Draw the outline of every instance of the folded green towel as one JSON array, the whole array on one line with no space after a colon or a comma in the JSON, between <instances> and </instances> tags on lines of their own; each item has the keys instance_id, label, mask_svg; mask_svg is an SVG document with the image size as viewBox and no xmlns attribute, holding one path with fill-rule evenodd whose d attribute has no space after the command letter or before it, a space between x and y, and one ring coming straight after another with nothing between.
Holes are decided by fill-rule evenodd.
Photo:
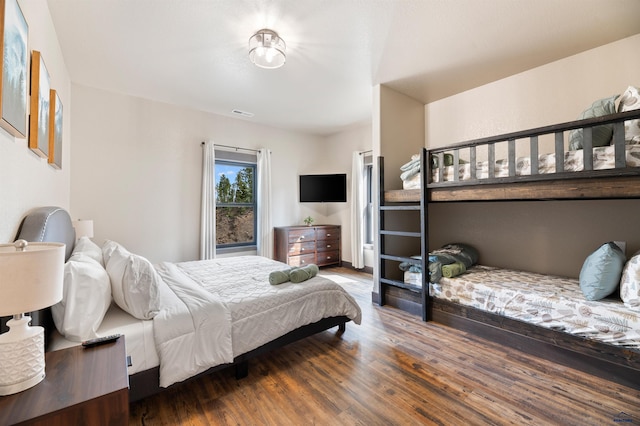
<instances>
[{"instance_id":1,"label":"folded green towel","mask_svg":"<svg viewBox=\"0 0 640 426\"><path fill-rule=\"evenodd\" d=\"M271 285L276 285L284 283L290 280L289 274L291 270L284 270L280 271L274 271L269 274L269 281Z\"/></svg>"},{"instance_id":2,"label":"folded green towel","mask_svg":"<svg viewBox=\"0 0 640 426\"><path fill-rule=\"evenodd\" d=\"M442 276L449 278L452 278L462 274L467 271L465 265L461 262L456 262L451 264L446 265L442 265L441 269L442 271Z\"/></svg>"},{"instance_id":3,"label":"folded green towel","mask_svg":"<svg viewBox=\"0 0 640 426\"><path fill-rule=\"evenodd\" d=\"M295 283L299 283L307 280L317 275L319 271L318 266L314 264L310 264L299 268L294 268L290 271L289 276L291 282Z\"/></svg>"}]
</instances>

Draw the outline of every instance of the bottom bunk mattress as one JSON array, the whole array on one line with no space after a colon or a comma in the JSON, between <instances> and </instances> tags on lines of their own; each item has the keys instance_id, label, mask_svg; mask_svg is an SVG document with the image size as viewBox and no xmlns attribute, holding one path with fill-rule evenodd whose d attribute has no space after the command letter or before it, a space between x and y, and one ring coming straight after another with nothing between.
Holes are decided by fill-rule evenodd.
<instances>
[{"instance_id":1,"label":"bottom bunk mattress","mask_svg":"<svg viewBox=\"0 0 640 426\"><path fill-rule=\"evenodd\" d=\"M475 266L463 274L454 278L443 277L439 283L430 283L430 296L544 327L615 345L636 349L640 349L640 312L626 307L620 299L613 296L597 301L587 301L580 288L578 279L574 279L484 266Z\"/></svg>"}]
</instances>

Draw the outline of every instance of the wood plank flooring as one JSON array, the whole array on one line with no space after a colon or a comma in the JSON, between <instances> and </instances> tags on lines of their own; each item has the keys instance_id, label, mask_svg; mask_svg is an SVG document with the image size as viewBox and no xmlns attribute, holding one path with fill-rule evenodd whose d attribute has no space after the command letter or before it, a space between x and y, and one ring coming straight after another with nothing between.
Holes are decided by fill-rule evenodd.
<instances>
[{"instance_id":1,"label":"wood plank flooring","mask_svg":"<svg viewBox=\"0 0 640 426\"><path fill-rule=\"evenodd\" d=\"M321 270L323 275L332 277L356 298L363 311L362 326L348 322L346 332L340 335L335 328L287 346L250 362L248 378L237 381L231 369L172 387L157 395L132 404L130 408L130 425L407 425L426 424L453 425L604 425L640 423L640 392L520 352L435 323L425 323L418 317L390 307L380 307L371 303L372 277L342 267Z\"/></svg>"}]
</instances>

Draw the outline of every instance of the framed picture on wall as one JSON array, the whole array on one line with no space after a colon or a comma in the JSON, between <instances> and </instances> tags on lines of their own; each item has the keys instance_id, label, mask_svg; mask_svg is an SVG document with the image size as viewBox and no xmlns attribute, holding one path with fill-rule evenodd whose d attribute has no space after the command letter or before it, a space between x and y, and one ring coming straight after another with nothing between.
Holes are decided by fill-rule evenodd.
<instances>
[{"instance_id":1,"label":"framed picture on wall","mask_svg":"<svg viewBox=\"0 0 640 426\"><path fill-rule=\"evenodd\" d=\"M0 46L2 50L2 61L0 61L0 126L15 137L26 138L27 133L28 65L29 58L28 43L28 26L17 0L0 0Z\"/></svg>"},{"instance_id":2,"label":"framed picture on wall","mask_svg":"<svg viewBox=\"0 0 640 426\"><path fill-rule=\"evenodd\" d=\"M50 110L49 115L50 119L49 134L49 150L48 163L53 167L57 169L62 169L62 145L63 107L58 94L56 90L52 89L50 91Z\"/></svg>"},{"instance_id":3,"label":"framed picture on wall","mask_svg":"<svg viewBox=\"0 0 640 426\"><path fill-rule=\"evenodd\" d=\"M29 132L29 146L35 153L44 158L49 158L50 108L50 78L43 59L39 51L33 51L31 61L31 90L30 109Z\"/></svg>"}]
</instances>

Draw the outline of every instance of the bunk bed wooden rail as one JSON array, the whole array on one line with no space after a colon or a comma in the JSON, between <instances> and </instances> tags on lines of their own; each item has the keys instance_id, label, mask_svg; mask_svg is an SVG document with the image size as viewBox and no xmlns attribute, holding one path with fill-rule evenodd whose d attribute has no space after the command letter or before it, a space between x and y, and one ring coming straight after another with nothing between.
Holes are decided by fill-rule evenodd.
<instances>
[{"instance_id":1,"label":"bunk bed wooden rail","mask_svg":"<svg viewBox=\"0 0 640 426\"><path fill-rule=\"evenodd\" d=\"M429 161L426 166L428 193L428 201L476 201L499 200L631 198L640 198L640 187L636 179L640 174L640 167L628 167L625 154L624 121L640 118L640 109L601 117L580 120L484 138L429 150ZM594 127L609 124L613 125L613 143L615 152L615 167L610 169L593 170L592 132ZM565 146L564 133L582 128L583 134L583 144L582 155L584 169L579 171L564 171ZM546 135L553 135L555 144L555 173L538 173L539 138ZM450 153L453 158L453 169L457 171L462 162L460 154L462 150L468 150L470 179L459 180L458 173L454 172L452 180L444 181L444 167L434 168L439 179L432 180L434 160L440 165L445 164L444 155ZM496 177L493 172L496 160L495 145L503 142L507 144L508 176ZM517 147L521 147L528 142L531 174L516 175ZM480 179L476 177L477 167L477 149L482 146L487 146L488 177Z\"/></svg>"}]
</instances>

